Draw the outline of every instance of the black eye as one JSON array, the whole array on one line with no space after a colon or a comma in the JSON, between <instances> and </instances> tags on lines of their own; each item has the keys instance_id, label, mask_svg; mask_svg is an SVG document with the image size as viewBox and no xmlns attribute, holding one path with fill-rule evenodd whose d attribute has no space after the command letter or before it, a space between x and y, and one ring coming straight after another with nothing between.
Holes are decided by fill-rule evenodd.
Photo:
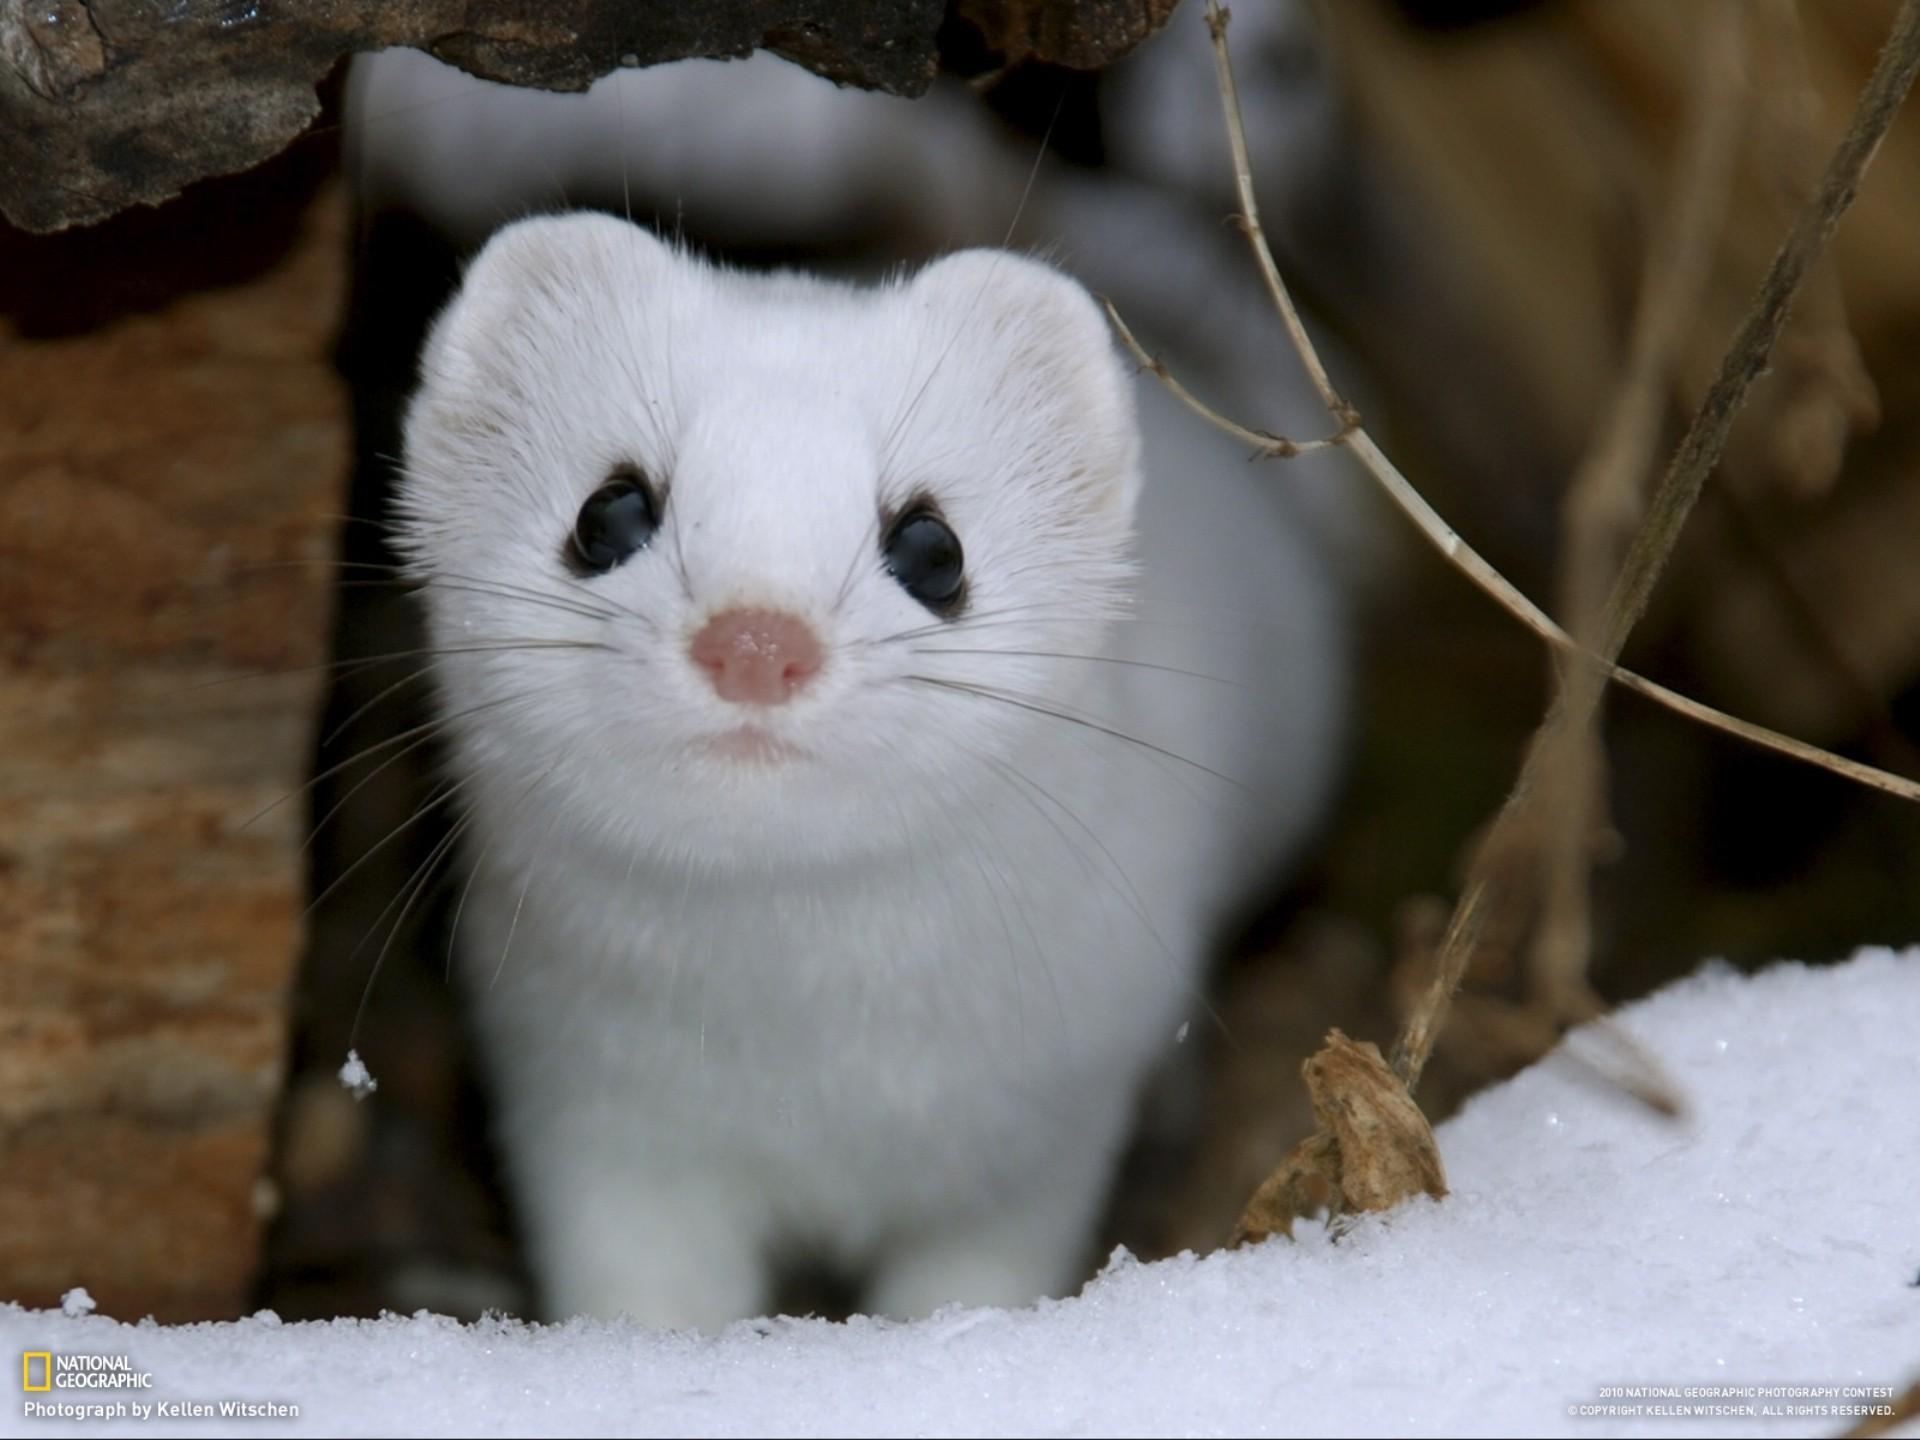
<instances>
[{"instance_id":1,"label":"black eye","mask_svg":"<svg viewBox=\"0 0 1920 1440\"><path fill-rule=\"evenodd\" d=\"M578 515L572 535L570 559L578 573L601 574L610 571L648 544L658 526L659 514L652 490L638 472L623 466L587 498Z\"/></svg>"},{"instance_id":2,"label":"black eye","mask_svg":"<svg viewBox=\"0 0 1920 1440\"><path fill-rule=\"evenodd\" d=\"M882 544L887 568L908 593L937 614L948 615L957 610L964 591L964 557L960 541L950 527L934 513L924 508L908 512L895 522Z\"/></svg>"}]
</instances>

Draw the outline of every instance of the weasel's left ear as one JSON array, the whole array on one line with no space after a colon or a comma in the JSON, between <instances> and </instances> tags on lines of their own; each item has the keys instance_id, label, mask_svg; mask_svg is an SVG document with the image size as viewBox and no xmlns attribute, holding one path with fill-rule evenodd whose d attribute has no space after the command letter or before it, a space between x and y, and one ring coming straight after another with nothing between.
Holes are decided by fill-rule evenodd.
<instances>
[{"instance_id":1,"label":"weasel's left ear","mask_svg":"<svg viewBox=\"0 0 1920 1440\"><path fill-rule=\"evenodd\" d=\"M934 317L936 338L951 326L954 347L971 352L947 360L989 391L983 398L1015 432L1045 442L1063 477L1130 511L1138 494L1140 445L1133 401L1133 378L1120 355L1105 314L1082 285L1047 264L1003 250L975 249L955 253L929 265L917 275L910 290Z\"/></svg>"}]
</instances>

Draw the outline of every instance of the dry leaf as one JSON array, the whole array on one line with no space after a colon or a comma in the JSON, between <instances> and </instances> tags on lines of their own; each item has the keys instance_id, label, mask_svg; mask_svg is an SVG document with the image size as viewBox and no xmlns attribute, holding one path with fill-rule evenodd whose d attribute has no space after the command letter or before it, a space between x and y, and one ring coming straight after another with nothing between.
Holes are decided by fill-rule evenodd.
<instances>
[{"instance_id":1,"label":"dry leaf","mask_svg":"<svg viewBox=\"0 0 1920 1440\"><path fill-rule=\"evenodd\" d=\"M1293 1217L1327 1207L1337 1212L1385 1210L1417 1192L1443 1198L1447 1192L1442 1162L1431 1129L1421 1111L1372 1042L1354 1042L1337 1028L1329 1032L1323 1048L1303 1064L1302 1073L1322 1129L1297 1146L1253 1195L1241 1218L1235 1244L1257 1241L1277 1232L1291 1236Z\"/></svg>"}]
</instances>

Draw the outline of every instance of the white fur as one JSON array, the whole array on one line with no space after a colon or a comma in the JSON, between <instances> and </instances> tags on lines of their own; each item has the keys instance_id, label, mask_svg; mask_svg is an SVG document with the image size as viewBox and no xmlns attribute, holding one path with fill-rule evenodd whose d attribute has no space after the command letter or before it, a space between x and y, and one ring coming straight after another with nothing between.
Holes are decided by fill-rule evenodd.
<instances>
[{"instance_id":1,"label":"white fur","mask_svg":"<svg viewBox=\"0 0 1920 1440\"><path fill-rule=\"evenodd\" d=\"M904 1316L949 1302L1022 1303L1073 1284L1144 1079L1197 1009L1202 952L1226 904L1300 832L1323 794L1338 687L1321 591L1250 481L1224 486L1187 450L1153 474L1141 581L1131 535L1142 475L1132 384L1088 295L1053 269L1006 252L963 251L882 289L719 271L603 215L522 221L491 240L431 336L406 428L402 543L426 599L475 876L457 937L496 1091L504 1149L549 1309L708 1327L764 1309L773 1261L814 1254L868 1276L867 1307ZM747 718L715 695L686 652L706 617L731 605L769 605L805 616L826 644L826 667L793 701L755 719L809 758L775 765L724 759L702 743ZM575 580L560 558L581 503L618 462L637 463L669 491L652 545L607 575ZM966 548L967 613L943 624L884 571L880 517L920 495L934 498ZM1231 626L1168 595L1272 608ZM496 642L557 639L606 648L478 649ZM1226 672L1246 690L1150 667ZM908 678L990 686L994 699Z\"/></svg>"}]
</instances>

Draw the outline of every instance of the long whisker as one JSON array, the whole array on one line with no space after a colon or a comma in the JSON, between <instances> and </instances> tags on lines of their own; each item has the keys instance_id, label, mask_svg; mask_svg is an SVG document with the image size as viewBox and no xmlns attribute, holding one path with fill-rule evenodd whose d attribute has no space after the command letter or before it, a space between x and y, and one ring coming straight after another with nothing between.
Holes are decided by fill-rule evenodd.
<instances>
[{"instance_id":1,"label":"long whisker","mask_svg":"<svg viewBox=\"0 0 1920 1440\"><path fill-rule=\"evenodd\" d=\"M992 684L963 677L944 676L938 677L960 685L967 685L996 697L1006 697L1048 707L1062 719L1075 719L1102 725L1111 723L1105 715L1052 694L1000 684Z\"/></svg>"},{"instance_id":2,"label":"long whisker","mask_svg":"<svg viewBox=\"0 0 1920 1440\"><path fill-rule=\"evenodd\" d=\"M454 910L452 920L448 931L444 978L447 983L451 983L460 926L468 900L481 869L494 844L494 838L490 837L469 866L467 876Z\"/></svg>"},{"instance_id":3,"label":"long whisker","mask_svg":"<svg viewBox=\"0 0 1920 1440\"><path fill-rule=\"evenodd\" d=\"M301 847L302 854L311 846L334 817L364 788L384 772L410 754L429 744L435 737L435 732L430 731L398 749L347 789L311 828Z\"/></svg>"},{"instance_id":4,"label":"long whisker","mask_svg":"<svg viewBox=\"0 0 1920 1440\"><path fill-rule=\"evenodd\" d=\"M433 732L421 736L397 751L352 785L314 825L301 848L303 852L316 840L322 829L364 788L382 773L407 755L423 747L437 737ZM517 698L528 700L543 698L552 692L525 692Z\"/></svg>"},{"instance_id":5,"label":"long whisker","mask_svg":"<svg viewBox=\"0 0 1920 1440\"><path fill-rule=\"evenodd\" d=\"M493 584L463 582L444 577L407 578L397 577L386 579L344 579L336 582L341 589L388 589L414 591L430 588L451 593L463 593L521 602L592 620L609 621L621 618L618 612L591 608L564 598L526 592Z\"/></svg>"},{"instance_id":6,"label":"long whisker","mask_svg":"<svg viewBox=\"0 0 1920 1440\"><path fill-rule=\"evenodd\" d=\"M667 501L669 537L672 543L675 572L683 597L690 603L694 602L695 596L685 557L680 520L680 507L673 505L670 493Z\"/></svg>"},{"instance_id":7,"label":"long whisker","mask_svg":"<svg viewBox=\"0 0 1920 1440\"><path fill-rule=\"evenodd\" d=\"M953 692L1007 705L1094 731L1196 769L1237 789L1244 789L1241 782L1192 758L1094 720L1051 707L1034 699L1020 698L1020 694L999 688L916 674L899 677L905 681L930 685Z\"/></svg>"},{"instance_id":8,"label":"long whisker","mask_svg":"<svg viewBox=\"0 0 1920 1440\"><path fill-rule=\"evenodd\" d=\"M394 943L419 897L424 894L435 872L473 821L473 812L468 812L437 843L421 865L414 878L385 907L348 959L348 964L357 956L401 895L407 897L381 946L369 975L349 1031L349 1048L357 1048L358 1034L376 983Z\"/></svg>"},{"instance_id":9,"label":"long whisker","mask_svg":"<svg viewBox=\"0 0 1920 1440\"><path fill-rule=\"evenodd\" d=\"M976 835L963 826L955 826L955 832L963 839L974 858L976 869L983 881L986 894L992 900L1004 941L1004 953L1011 971L1015 1008L1017 1041L1022 1064L1032 1067L1032 1054L1028 1034L1020 952L1014 940L1006 906L1002 902L1002 894L1012 899L1019 910L1033 950L1037 955L1041 950L1030 913L1021 902L1017 891L991 856L983 849ZM971 809L983 832L991 834L991 828L976 801L963 789L957 792L960 799Z\"/></svg>"},{"instance_id":10,"label":"long whisker","mask_svg":"<svg viewBox=\"0 0 1920 1440\"><path fill-rule=\"evenodd\" d=\"M927 372L918 389L890 426L881 444L881 453L891 461L897 444L916 414L949 356L973 320L973 313L984 299L1002 255L995 255L982 281L980 292L974 304L960 317L946 343ZM1064 104L1066 92L1063 88L1053 114L1037 148L1034 160L1001 246L1001 254L1005 251L1024 213L1051 141L1052 134Z\"/></svg>"},{"instance_id":11,"label":"long whisker","mask_svg":"<svg viewBox=\"0 0 1920 1440\"><path fill-rule=\"evenodd\" d=\"M308 904L302 912L302 920L308 918L383 848L418 822L453 798L465 784L466 780L456 780L436 786L422 802L404 819L389 830L387 834L370 846L328 883Z\"/></svg>"},{"instance_id":12,"label":"long whisker","mask_svg":"<svg viewBox=\"0 0 1920 1440\"><path fill-rule=\"evenodd\" d=\"M1010 246L1019 223L1024 215L1038 176L1067 97L1067 88L1062 84L1054 109L1037 147L1035 155L1020 196L1001 243L1003 249Z\"/></svg>"},{"instance_id":13,"label":"long whisker","mask_svg":"<svg viewBox=\"0 0 1920 1440\"><path fill-rule=\"evenodd\" d=\"M446 961L446 978L450 983L460 924L475 881L494 846L497 835L489 836L485 844L469 866L467 877L454 911L448 934ZM550 765L529 781L512 803L509 812L516 815L538 785L551 774L555 766Z\"/></svg>"},{"instance_id":14,"label":"long whisker","mask_svg":"<svg viewBox=\"0 0 1920 1440\"><path fill-rule=\"evenodd\" d=\"M490 992L496 985L504 971L518 927L533 877L533 869L529 866L519 892L503 945L500 957L488 986ZM542 838L540 849L545 849L559 820L561 812L557 809Z\"/></svg>"},{"instance_id":15,"label":"long whisker","mask_svg":"<svg viewBox=\"0 0 1920 1440\"><path fill-rule=\"evenodd\" d=\"M625 605L615 597L591 586L587 582L568 575L560 574L548 576L582 597L582 603L610 607L615 612L626 617L645 621L651 618ZM384 541L404 534L404 527L396 522L375 517L344 515L335 517L340 523L362 525L372 528ZM356 562L340 561L342 568L384 569L403 575L409 573L404 565L362 561ZM477 583L491 583L483 577L466 576L455 572L437 572L447 574L452 578ZM398 458L384 454L377 457L388 461L397 467L404 465ZM531 594L542 595L549 593L534 590L531 586L518 587ZM670 475L673 469L670 457L666 469Z\"/></svg>"},{"instance_id":16,"label":"long whisker","mask_svg":"<svg viewBox=\"0 0 1920 1440\"><path fill-rule=\"evenodd\" d=\"M1114 888L1158 947L1161 960L1171 970L1178 965L1176 957L1147 912L1145 904L1123 866L1100 836L1069 806L1031 776L1008 761L971 746L961 746L1006 777L1014 790L1042 817L1069 848L1080 854L1084 865L1086 857L1059 826L1037 803L1019 789L1024 784L1060 811L1100 850L1112 872L1107 883ZM1230 1028L1200 986L1182 977L1182 986L1189 998L1197 1002L1220 1033L1229 1040L1233 1039ZM1096 867L1088 865L1090 875Z\"/></svg>"},{"instance_id":17,"label":"long whisker","mask_svg":"<svg viewBox=\"0 0 1920 1440\"><path fill-rule=\"evenodd\" d=\"M440 648L429 647L409 653L434 659L450 655L515 653L545 650L613 651L613 647L598 642L558 640L513 641ZM336 738L383 701L404 687L432 673L433 665L422 666L387 687L358 707L335 727L321 742L321 748L328 748Z\"/></svg>"},{"instance_id":18,"label":"long whisker","mask_svg":"<svg viewBox=\"0 0 1920 1440\"><path fill-rule=\"evenodd\" d=\"M910 653L918 655L1002 656L1051 659L1107 664L1148 670L1201 680L1238 689L1245 688L1242 683L1202 672L1125 657L1068 652L996 648L925 647L915 646Z\"/></svg>"},{"instance_id":19,"label":"long whisker","mask_svg":"<svg viewBox=\"0 0 1920 1440\"><path fill-rule=\"evenodd\" d=\"M406 660L452 655L544 649L611 649L599 642L542 637L525 637L448 647L428 646L364 656L351 656L307 665L248 671L199 682L171 694L187 694L244 682L253 682L304 674L335 672L339 679L351 678L381 665Z\"/></svg>"},{"instance_id":20,"label":"long whisker","mask_svg":"<svg viewBox=\"0 0 1920 1440\"><path fill-rule=\"evenodd\" d=\"M541 691L522 691L509 696L495 698L447 715L440 716L375 743L319 773L297 788L284 794L249 818L239 829L244 830L285 803L309 791L315 786L368 757L388 748L444 729L458 721L508 703L524 700Z\"/></svg>"},{"instance_id":21,"label":"long whisker","mask_svg":"<svg viewBox=\"0 0 1920 1440\"><path fill-rule=\"evenodd\" d=\"M861 544L853 549L848 566L836 594L831 613L838 615L849 596L863 557L873 555L875 546L879 538L879 520L876 516L863 537Z\"/></svg>"},{"instance_id":22,"label":"long whisker","mask_svg":"<svg viewBox=\"0 0 1920 1440\"><path fill-rule=\"evenodd\" d=\"M602 642L550 637L508 637L502 639L451 646L428 645L405 650L344 659L324 665L304 668L319 669L340 668L342 679L354 678L381 665L412 659L437 660L448 656L528 652L544 650L605 650L611 648ZM416 674L429 672L432 666L423 666ZM296 672L262 672L267 674Z\"/></svg>"},{"instance_id":23,"label":"long whisker","mask_svg":"<svg viewBox=\"0 0 1920 1440\"><path fill-rule=\"evenodd\" d=\"M943 620L908 628L875 638L867 643L878 645L897 642L909 642L936 636L960 634L979 629L994 628L1008 625L1059 622L1082 623L1102 623L1128 618L1123 610L1106 608L1079 610L1052 609L1048 602L1031 602L1026 604L1002 606L989 611L972 613L958 620Z\"/></svg>"},{"instance_id":24,"label":"long whisker","mask_svg":"<svg viewBox=\"0 0 1920 1440\"><path fill-rule=\"evenodd\" d=\"M543 599L565 604L568 598L526 585L507 586L505 582L448 571L432 571L423 576L415 576L403 565L365 561L337 561L338 568L366 570L383 570L416 584L432 584L438 576L467 583L513 590L530 599ZM576 603L596 611L600 619L623 617L650 622L651 617L626 605L614 596L591 587L585 581L563 574L548 576L581 598ZM365 517L343 517L349 520L374 526L385 536L399 533L396 527Z\"/></svg>"},{"instance_id":25,"label":"long whisker","mask_svg":"<svg viewBox=\"0 0 1920 1440\"><path fill-rule=\"evenodd\" d=\"M562 575L556 577L568 590L578 593L587 602L608 606L619 616L652 624L652 617L626 605L612 595L592 588L584 581L570 576Z\"/></svg>"},{"instance_id":26,"label":"long whisker","mask_svg":"<svg viewBox=\"0 0 1920 1440\"><path fill-rule=\"evenodd\" d=\"M1272 617L1195 603L1190 608L1205 611L1215 618L1235 620L1235 626L1142 616L1117 606L1094 609L1056 609L1041 601L1023 605L998 607L994 610L902 630L863 641L870 646L961 634L978 630L991 630L1057 623L1086 624L1121 624L1127 628L1186 634L1244 634L1248 630L1275 632L1282 628Z\"/></svg>"},{"instance_id":27,"label":"long whisker","mask_svg":"<svg viewBox=\"0 0 1920 1440\"><path fill-rule=\"evenodd\" d=\"M1080 723L1092 732L1109 733L1109 723L1105 716L1045 694L1003 686L988 686L975 683L975 688L1015 701L1023 701L1031 705L1050 707L1056 718ZM1209 800L1198 793L1191 782L1197 778L1166 763L1165 756L1224 780L1240 793L1230 799L1249 799L1243 783L1236 777L1210 770L1199 761L1164 750L1142 756L1189 797L1204 808L1212 809L1219 801L1220 796ZM1092 735L1074 732L1073 738L1091 749ZM1140 737L1128 735L1121 737L1151 748L1151 744ZM1237 807L1228 806L1225 813L1238 818Z\"/></svg>"},{"instance_id":28,"label":"long whisker","mask_svg":"<svg viewBox=\"0 0 1920 1440\"><path fill-rule=\"evenodd\" d=\"M423 665L382 689L370 699L357 707L323 737L320 743L320 749L325 750L331 747L336 740L373 709L402 690L432 673L432 665Z\"/></svg>"},{"instance_id":29,"label":"long whisker","mask_svg":"<svg viewBox=\"0 0 1920 1440\"><path fill-rule=\"evenodd\" d=\"M246 571L322 567L343 571L374 572L383 577L380 581L361 578L341 580L340 585L356 588L420 589L432 586L453 591L472 586L472 593L543 603L598 619L610 620L621 617L644 618L611 598L563 576L561 582L579 593L580 599L491 578L441 570L418 574L397 563L327 559L259 562L243 567Z\"/></svg>"},{"instance_id":30,"label":"long whisker","mask_svg":"<svg viewBox=\"0 0 1920 1440\"><path fill-rule=\"evenodd\" d=\"M348 1046L358 1046L360 1022L367 1018L367 1005L372 998L372 988L380 976L380 970L386 966L386 957L392 948L401 930L407 923L407 918L426 890L434 874L453 852L467 831L471 828L478 817L478 810L468 810L440 839L422 861L414 876L401 887L392 900L388 900L367 930L346 960L346 964L350 964L372 938L396 904L401 904L401 908L380 947L380 954L374 957L374 962L367 978L367 984L361 993L361 999L353 1015L353 1024L348 1032ZM516 806L526 800L549 774L553 774L553 766L549 766L533 777L521 792ZM466 781L455 781L455 785L451 785L436 804L445 799L445 795L459 789L459 784ZM478 873L478 866L467 876L467 889L472 889L472 876ZM447 957L451 968L452 941L450 936L447 945ZM461 897L461 906L465 907L467 900L467 892L464 888ZM526 900L526 892L523 888L520 892L520 900ZM455 914L455 932L459 926L459 914ZM508 944L513 943L513 936L509 930ZM515 908L515 922L518 922L518 908ZM505 965L505 953L500 959ZM405 897L405 902L401 903L401 897ZM488 849L492 849L492 845L488 845Z\"/></svg>"}]
</instances>

